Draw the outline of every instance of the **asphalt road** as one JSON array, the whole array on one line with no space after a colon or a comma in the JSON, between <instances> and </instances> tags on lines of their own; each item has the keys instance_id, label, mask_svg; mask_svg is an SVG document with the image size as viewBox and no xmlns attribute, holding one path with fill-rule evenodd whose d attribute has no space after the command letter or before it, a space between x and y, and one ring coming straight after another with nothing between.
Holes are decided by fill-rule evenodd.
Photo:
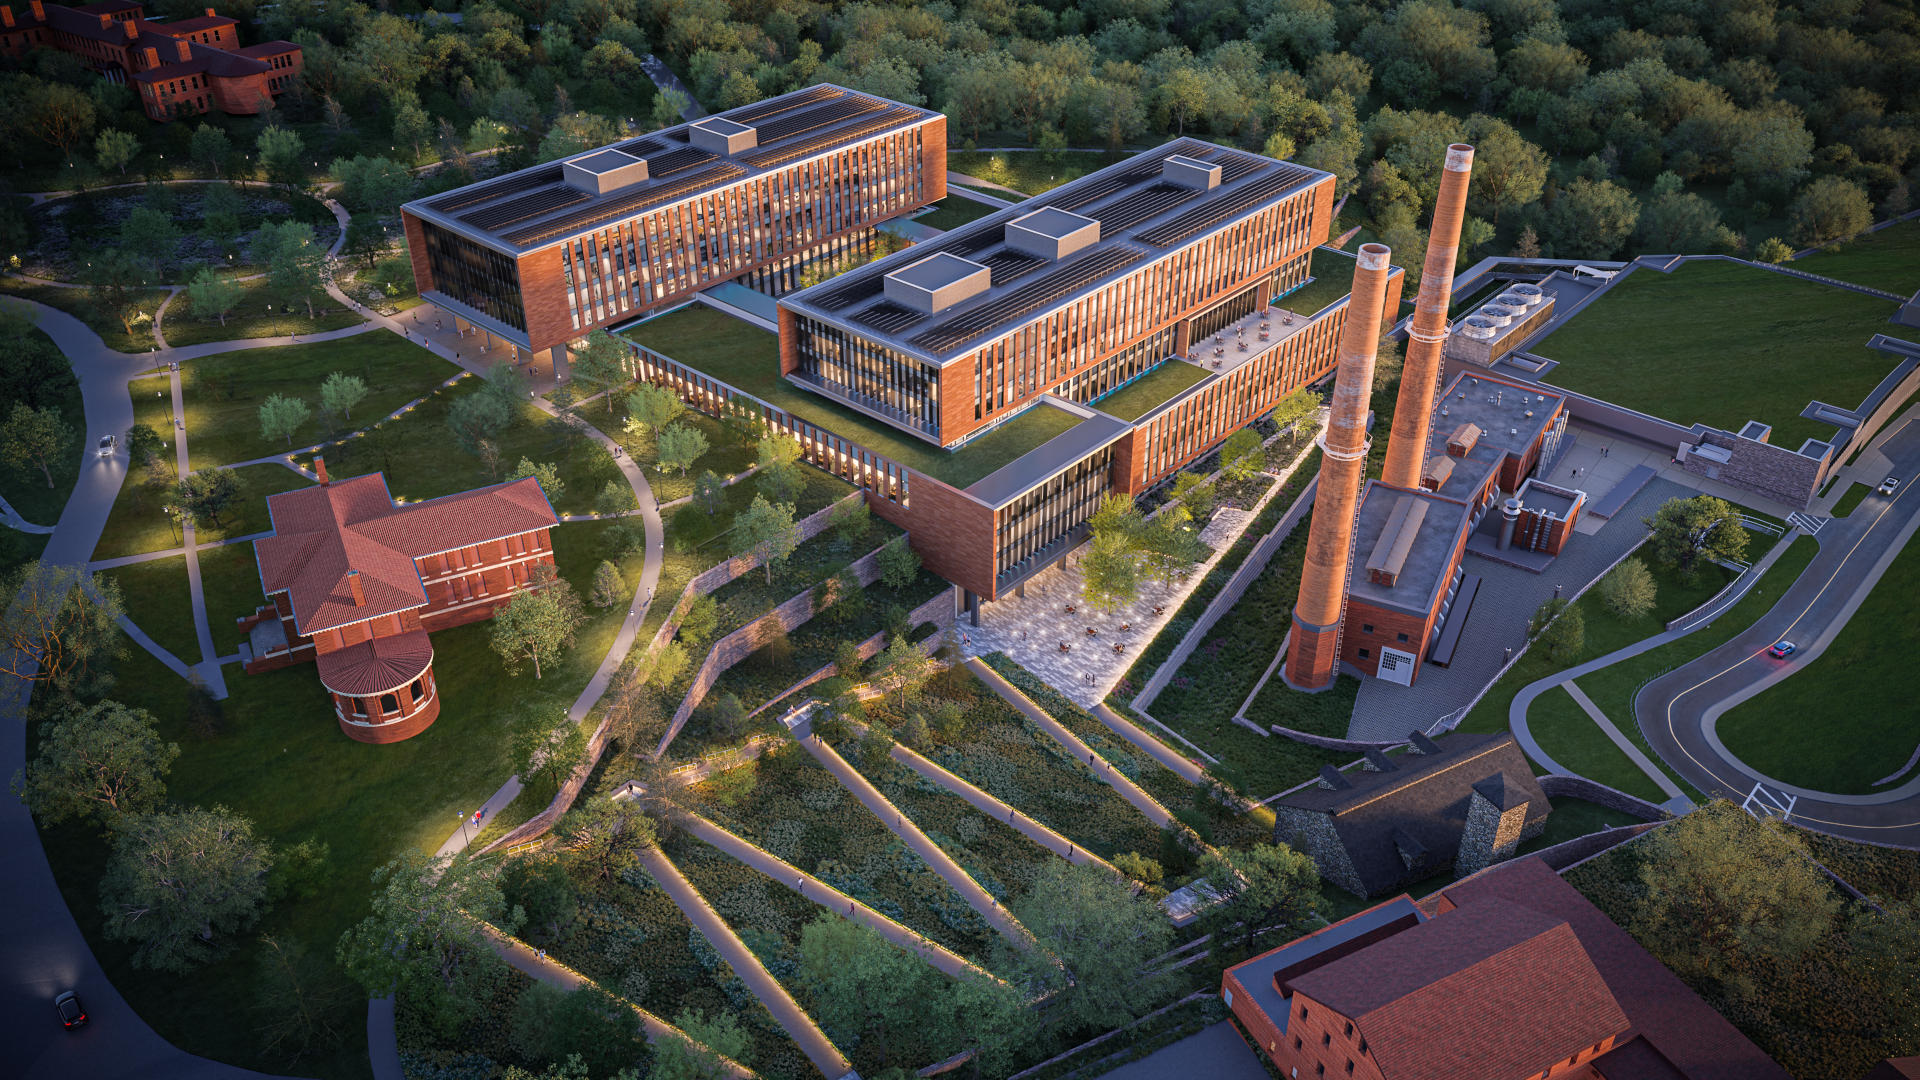
<instances>
[{"instance_id":1,"label":"asphalt road","mask_svg":"<svg viewBox=\"0 0 1920 1080\"><path fill-rule=\"evenodd\" d=\"M1703 792L1743 802L1759 783L1783 801L1793 796L1790 821L1851 839L1920 846L1920 774L1887 791L1861 796L1834 795L1794 787L1765 776L1734 758L1718 740L1714 727L1719 715L1803 668L1825 650L1920 523L1920 418L1904 419L1874 448L1892 461L1891 473L1907 481L1893 498L1869 495L1845 518L1835 518L1819 532L1820 550L1806 571L1765 616L1724 645L1646 685L1636 701L1636 719L1659 756ZM1765 648L1779 639L1792 640L1799 648L1787 661L1766 656ZM1818 716L1801 718L1808 740L1822 739ZM1861 672L1861 678L1895 677L1895 672ZM1894 772L1903 762L1889 761L1884 772Z\"/></svg>"}]
</instances>

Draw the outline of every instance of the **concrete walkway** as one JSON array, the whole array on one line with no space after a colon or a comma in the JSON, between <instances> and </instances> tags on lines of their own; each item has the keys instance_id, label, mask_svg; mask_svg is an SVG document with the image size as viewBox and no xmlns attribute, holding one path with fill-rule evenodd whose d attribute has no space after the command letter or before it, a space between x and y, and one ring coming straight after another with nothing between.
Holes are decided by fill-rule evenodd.
<instances>
[{"instance_id":1,"label":"concrete walkway","mask_svg":"<svg viewBox=\"0 0 1920 1080\"><path fill-rule=\"evenodd\" d=\"M1021 924L935 843L833 749L816 735L808 735L797 740L823 765L885 826L897 836L1008 941L1023 949L1031 947L1031 937Z\"/></svg>"},{"instance_id":2,"label":"concrete walkway","mask_svg":"<svg viewBox=\"0 0 1920 1080\"><path fill-rule=\"evenodd\" d=\"M504 934L488 923L481 926L497 954L513 968L541 982L566 990L596 983L579 972L548 957L541 956L531 945ZM682 1030L636 1004L628 1002L641 1019L644 1033L652 1045L669 1038L693 1043ZM755 1073L729 1058L715 1054L719 1059L722 1072L735 1080L751 1080ZM387 1036L391 1037L392 1015L392 998L374 1000L374 1006L387 1001ZM375 1055L376 1077L379 1077L379 1056ZM393 1059L394 1067L398 1067L397 1050ZM374 1033L370 1022L369 1031L371 1044ZM395 1072L393 1080L399 1080L402 1074Z\"/></svg>"},{"instance_id":3,"label":"concrete walkway","mask_svg":"<svg viewBox=\"0 0 1920 1080\"><path fill-rule=\"evenodd\" d=\"M965 663L984 683L1045 731L1078 759L1095 760L1097 756L1090 748L986 664L975 658L969 658ZM1109 785L1158 827L1164 828L1176 819L1151 796L1110 766L1104 769L1090 769L1094 776Z\"/></svg>"},{"instance_id":4,"label":"concrete walkway","mask_svg":"<svg viewBox=\"0 0 1920 1080\"><path fill-rule=\"evenodd\" d=\"M224 700L228 694L209 624L198 557L197 530L191 515L181 514L180 521L188 580L190 601L201 656L193 671L215 700ZM174 416L178 419L174 441L176 456L176 476L184 478L192 471L189 465L188 433L184 421L185 414L183 384L177 366L169 365L169 378Z\"/></svg>"},{"instance_id":5,"label":"concrete walkway","mask_svg":"<svg viewBox=\"0 0 1920 1080\"><path fill-rule=\"evenodd\" d=\"M51 534L54 530L53 526L40 525L29 522L12 507L4 498L0 498L0 525L22 532L37 534Z\"/></svg>"},{"instance_id":6,"label":"concrete walkway","mask_svg":"<svg viewBox=\"0 0 1920 1080\"><path fill-rule=\"evenodd\" d=\"M1636 745L1629 740L1606 715L1572 680L1561 684L1570 696L1619 749L1672 800L1688 801L1679 787Z\"/></svg>"},{"instance_id":7,"label":"concrete walkway","mask_svg":"<svg viewBox=\"0 0 1920 1080\"><path fill-rule=\"evenodd\" d=\"M654 847L639 853L641 865L732 968L819 1071L830 1080L838 1080L852 1071L852 1066L802 1008L663 853Z\"/></svg>"},{"instance_id":8,"label":"concrete walkway","mask_svg":"<svg viewBox=\"0 0 1920 1080\"><path fill-rule=\"evenodd\" d=\"M1197 762L1175 752L1164 743L1136 725L1102 701L1095 705L1090 713L1118 735L1190 783L1199 784L1203 781L1204 768Z\"/></svg>"},{"instance_id":9,"label":"concrete walkway","mask_svg":"<svg viewBox=\"0 0 1920 1080\"><path fill-rule=\"evenodd\" d=\"M687 832L832 913L872 929L892 943L914 954L949 976L972 975L993 978L985 969L883 914L696 813L687 810L680 822Z\"/></svg>"},{"instance_id":10,"label":"concrete walkway","mask_svg":"<svg viewBox=\"0 0 1920 1080\"><path fill-rule=\"evenodd\" d=\"M1269 1074L1253 1049L1249 1047L1230 1021L1223 1020L1140 1059L1120 1066L1104 1075L1105 1080L1192 1080L1197 1077L1213 1080L1264 1080Z\"/></svg>"},{"instance_id":11,"label":"concrete walkway","mask_svg":"<svg viewBox=\"0 0 1920 1080\"><path fill-rule=\"evenodd\" d=\"M161 550L92 561L88 565L88 569L96 571L110 569L184 555L186 550L183 546ZM263 531L241 536L198 544L198 548L205 549L241 543L249 543L271 534Z\"/></svg>"}]
</instances>

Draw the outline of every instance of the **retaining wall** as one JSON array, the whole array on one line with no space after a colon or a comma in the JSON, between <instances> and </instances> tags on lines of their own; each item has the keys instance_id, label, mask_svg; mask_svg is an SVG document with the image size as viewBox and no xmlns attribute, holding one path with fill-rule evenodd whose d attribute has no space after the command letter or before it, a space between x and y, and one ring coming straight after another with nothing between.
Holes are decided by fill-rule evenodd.
<instances>
[{"instance_id":1,"label":"retaining wall","mask_svg":"<svg viewBox=\"0 0 1920 1080\"><path fill-rule=\"evenodd\" d=\"M1370 749L1384 750L1402 745L1408 741L1404 739L1385 742L1360 741L1322 736L1272 724L1269 729L1275 734L1280 735L1297 742L1323 749L1363 753Z\"/></svg>"},{"instance_id":2,"label":"retaining wall","mask_svg":"<svg viewBox=\"0 0 1920 1080\"><path fill-rule=\"evenodd\" d=\"M1659 806L1583 777L1547 773L1537 778L1543 791L1550 799L1558 797L1577 798L1636 816L1647 822L1657 822L1665 819L1670 815Z\"/></svg>"}]
</instances>

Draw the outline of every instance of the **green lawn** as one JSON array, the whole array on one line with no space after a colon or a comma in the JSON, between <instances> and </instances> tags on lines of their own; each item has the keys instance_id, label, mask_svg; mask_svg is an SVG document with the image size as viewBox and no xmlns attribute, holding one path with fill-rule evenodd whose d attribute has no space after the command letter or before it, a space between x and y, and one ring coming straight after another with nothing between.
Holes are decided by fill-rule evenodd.
<instances>
[{"instance_id":1,"label":"green lawn","mask_svg":"<svg viewBox=\"0 0 1920 1080\"><path fill-rule=\"evenodd\" d=\"M950 171L1036 195L1122 160L1123 155L1110 155L1103 152L1063 151L1051 155L1038 151L1014 151L1000 152L956 151L949 154L948 167Z\"/></svg>"},{"instance_id":2,"label":"green lawn","mask_svg":"<svg viewBox=\"0 0 1920 1080\"><path fill-rule=\"evenodd\" d=\"M182 369L191 468L196 469L280 454L291 448L285 441L268 441L261 433L257 410L269 395L280 394L305 399L313 414L293 436L291 447L307 446L331 434L319 406L319 384L335 371L362 377L370 391L343 426L357 427L389 413L406 402L432 392L443 381L460 371L456 365L383 329L335 341L244 350L190 361Z\"/></svg>"},{"instance_id":3,"label":"green lawn","mask_svg":"<svg viewBox=\"0 0 1920 1080\"><path fill-rule=\"evenodd\" d=\"M935 204L931 212L914 219L919 224L935 229L950 230L996 212L999 208L961 196L951 195Z\"/></svg>"},{"instance_id":4,"label":"green lawn","mask_svg":"<svg viewBox=\"0 0 1920 1080\"><path fill-rule=\"evenodd\" d=\"M97 560L180 547L181 534L162 508L174 502L174 488L170 480L158 486L149 485L145 469L128 473L92 557ZM312 482L280 464L260 464L234 470L239 481L239 493L230 507L220 515L220 526L209 522L195 529L201 544L262 531L270 527L264 499L270 495L304 486Z\"/></svg>"},{"instance_id":5,"label":"green lawn","mask_svg":"<svg viewBox=\"0 0 1920 1080\"><path fill-rule=\"evenodd\" d=\"M1143 375L1091 403L1096 408L1125 421L1134 421L1188 388L1206 379L1210 372L1196 365L1179 360L1169 360L1162 362Z\"/></svg>"},{"instance_id":6,"label":"green lawn","mask_svg":"<svg viewBox=\"0 0 1920 1080\"><path fill-rule=\"evenodd\" d=\"M1685 263L1671 275L1638 269L1532 350L1561 363L1548 377L1554 384L1681 423L1700 422L1735 432L1752 419L1772 426L1772 444L1796 450L1806 438L1830 438L1833 428L1798 416L1814 398L1849 408L1861 402L1893 366L1891 358L1864 346L1894 312L1890 302L1745 265L1718 261Z\"/></svg>"},{"instance_id":7,"label":"green lawn","mask_svg":"<svg viewBox=\"0 0 1920 1080\"><path fill-rule=\"evenodd\" d=\"M1805 569L1817 552L1817 544L1797 537L1768 571L1739 602L1708 625L1683 638L1585 675L1579 681L1583 690L1614 723L1653 760L1659 761L1639 728L1632 702L1640 687L1658 675L1711 651L1748 627L1775 604ZM1699 794L1683 779L1675 777L1683 790L1697 798Z\"/></svg>"},{"instance_id":8,"label":"green lawn","mask_svg":"<svg viewBox=\"0 0 1920 1080\"><path fill-rule=\"evenodd\" d=\"M82 467L95 467L100 464L96 457L84 453L104 432L92 432L87 429L79 384L68 366L55 361L60 370L44 381L36 380L37 401L24 402L41 407L54 406L71 431L73 442L50 464L51 480L35 465L10 465L0 468L0 493L18 514L34 524L52 525L56 523L72 491ZM51 345L43 331L32 329L29 333ZM0 402L0 410L10 412L15 402Z\"/></svg>"},{"instance_id":9,"label":"green lawn","mask_svg":"<svg viewBox=\"0 0 1920 1080\"><path fill-rule=\"evenodd\" d=\"M1912 618L1913 599L1920 594L1920 546L1908 544L1828 648L1817 659L1794 662L1800 666L1791 676L1727 712L1718 720L1718 735L1732 754L1761 773L1796 786L1844 794L1866 794L1875 790L1874 783L1904 765L1920 742L1920 724L1915 723L1910 685L1890 674L1900 671L1920 646L1920 626Z\"/></svg>"},{"instance_id":10,"label":"green lawn","mask_svg":"<svg viewBox=\"0 0 1920 1080\"><path fill-rule=\"evenodd\" d=\"M1315 248L1311 254L1310 279L1278 300L1278 306L1286 310L1311 317L1351 292L1355 261L1352 255L1324 248Z\"/></svg>"},{"instance_id":11,"label":"green lawn","mask_svg":"<svg viewBox=\"0 0 1920 1080\"><path fill-rule=\"evenodd\" d=\"M76 317L102 338L106 346L117 351L130 353L145 352L157 347L151 331L151 316L168 297L168 289L135 289L129 295L129 300L148 320L135 323L132 333L94 297L92 290L32 284L11 276L0 276L0 290L53 307Z\"/></svg>"},{"instance_id":12,"label":"green lawn","mask_svg":"<svg viewBox=\"0 0 1920 1080\"><path fill-rule=\"evenodd\" d=\"M200 549L197 554L211 636L217 653L223 656L234 654L245 637L237 628L236 620L252 613L265 602L253 543L240 543Z\"/></svg>"},{"instance_id":13,"label":"green lawn","mask_svg":"<svg viewBox=\"0 0 1920 1080\"><path fill-rule=\"evenodd\" d=\"M580 437L567 448L547 426L548 416L530 404L523 405L518 421L498 438L500 453L499 476L491 475L482 460L459 449L445 423L454 402L486 387L481 379L464 379L400 418L383 422L367 434L322 449L331 477L342 478L378 471L385 473L390 493L397 499L416 501L457 493L504 480L523 458L556 465L565 490L558 496L548 494L558 513L587 513L606 481L621 476L607 450ZM310 467L312 455L301 455L299 463Z\"/></svg>"},{"instance_id":14,"label":"green lawn","mask_svg":"<svg viewBox=\"0 0 1920 1080\"><path fill-rule=\"evenodd\" d=\"M1907 296L1920 290L1920 220L1910 220L1862 237L1835 250L1822 251L1791 262L1790 267Z\"/></svg>"},{"instance_id":15,"label":"green lawn","mask_svg":"<svg viewBox=\"0 0 1920 1080\"><path fill-rule=\"evenodd\" d=\"M1718 567L1708 567L1691 583L1650 558L1641 557L1655 577L1656 591L1655 607L1638 619L1625 619L1604 607L1592 594L1577 602L1586 629L1584 647L1562 664L1549 659L1544 650L1530 650L1485 695L1461 725L1462 730L1482 732L1506 731L1511 702L1521 688L1553 673L1577 665L1663 632L1667 622L1695 609L1726 586L1732 575ZM1749 557L1754 557L1759 549L1757 542Z\"/></svg>"},{"instance_id":16,"label":"green lawn","mask_svg":"<svg viewBox=\"0 0 1920 1080\"><path fill-rule=\"evenodd\" d=\"M223 324L219 319L195 315L185 294L168 306L162 329L170 347L182 347L210 342L316 333L354 326L367 321L362 315L342 306L322 288L311 291L314 316L309 316L305 300L268 286L264 278L240 282L243 291L240 299Z\"/></svg>"},{"instance_id":17,"label":"green lawn","mask_svg":"<svg viewBox=\"0 0 1920 1080\"><path fill-rule=\"evenodd\" d=\"M1847 489L1833 505L1830 514L1834 517L1847 517L1872 490L1868 485L1855 482L1849 485Z\"/></svg>"},{"instance_id":18,"label":"green lawn","mask_svg":"<svg viewBox=\"0 0 1920 1080\"><path fill-rule=\"evenodd\" d=\"M779 376L778 337L703 305L690 305L626 330L624 336L659 353L720 380L888 458L954 486L964 488L1075 425L1078 419L1056 408L1032 408L953 453L793 385Z\"/></svg>"},{"instance_id":19,"label":"green lawn","mask_svg":"<svg viewBox=\"0 0 1920 1080\"><path fill-rule=\"evenodd\" d=\"M193 619L185 556L178 555L133 564L101 573L120 585L127 614L147 635L185 664L192 665L202 660Z\"/></svg>"},{"instance_id":20,"label":"green lawn","mask_svg":"<svg viewBox=\"0 0 1920 1080\"><path fill-rule=\"evenodd\" d=\"M183 750L168 781L169 796L186 804L223 804L253 819L260 833L280 845L311 838L330 845L325 879L313 900L282 900L258 927L320 959L329 974L316 991L333 995L325 1009L341 1040L329 1055L295 1064L260 1052L259 953L251 934L232 957L180 977L132 969L125 947L101 939L96 889L107 848L95 829L66 827L48 833L47 850L70 906L115 985L161 1035L187 1051L248 1067L329 1079L366 1076L365 999L331 964L338 935L365 914L372 870L409 846L429 852L446 839L458 821L507 778L501 761L511 722L520 715L563 713L597 667L624 611L588 609L592 616L566 660L537 682L529 672L509 677L489 647L486 622L440 631L432 635L443 710L431 728L415 738L382 747L356 743L341 733L310 664L252 677L227 668L229 691L217 732L195 731L185 721L185 684L135 646L120 666L116 697L154 712L165 736ZM604 523L575 523L553 531L560 572L584 594L603 552ZM640 572L637 556L622 565L629 576Z\"/></svg>"},{"instance_id":21,"label":"green lawn","mask_svg":"<svg viewBox=\"0 0 1920 1080\"><path fill-rule=\"evenodd\" d=\"M1553 687L1537 697L1528 711L1529 727L1544 751L1568 771L1657 804L1668 797L1600 728L1563 687Z\"/></svg>"},{"instance_id":22,"label":"green lawn","mask_svg":"<svg viewBox=\"0 0 1920 1080\"><path fill-rule=\"evenodd\" d=\"M51 534L24 533L9 529L0 528L0 574L9 573L17 567L40 557L49 539Z\"/></svg>"}]
</instances>

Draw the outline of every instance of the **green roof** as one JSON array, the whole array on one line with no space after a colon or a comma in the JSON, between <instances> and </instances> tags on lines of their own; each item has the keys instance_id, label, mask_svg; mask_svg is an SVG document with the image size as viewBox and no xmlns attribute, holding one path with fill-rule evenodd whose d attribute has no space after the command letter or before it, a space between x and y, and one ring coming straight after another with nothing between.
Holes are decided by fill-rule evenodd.
<instances>
[{"instance_id":1,"label":"green roof","mask_svg":"<svg viewBox=\"0 0 1920 1080\"><path fill-rule=\"evenodd\" d=\"M1134 421L1212 374L1193 364L1177 359L1168 359L1116 390L1092 402L1093 407L1121 420Z\"/></svg>"},{"instance_id":2,"label":"green roof","mask_svg":"<svg viewBox=\"0 0 1920 1080\"><path fill-rule=\"evenodd\" d=\"M1319 246L1311 253L1310 280L1280 299L1276 306L1310 317L1350 293L1355 263L1354 255Z\"/></svg>"},{"instance_id":3,"label":"green roof","mask_svg":"<svg viewBox=\"0 0 1920 1080\"><path fill-rule=\"evenodd\" d=\"M1081 419L1057 408L1032 408L951 452L892 426L799 387L779 375L778 336L703 305L693 304L621 330L621 336L736 388L878 454L957 488L965 488L1078 424Z\"/></svg>"}]
</instances>

